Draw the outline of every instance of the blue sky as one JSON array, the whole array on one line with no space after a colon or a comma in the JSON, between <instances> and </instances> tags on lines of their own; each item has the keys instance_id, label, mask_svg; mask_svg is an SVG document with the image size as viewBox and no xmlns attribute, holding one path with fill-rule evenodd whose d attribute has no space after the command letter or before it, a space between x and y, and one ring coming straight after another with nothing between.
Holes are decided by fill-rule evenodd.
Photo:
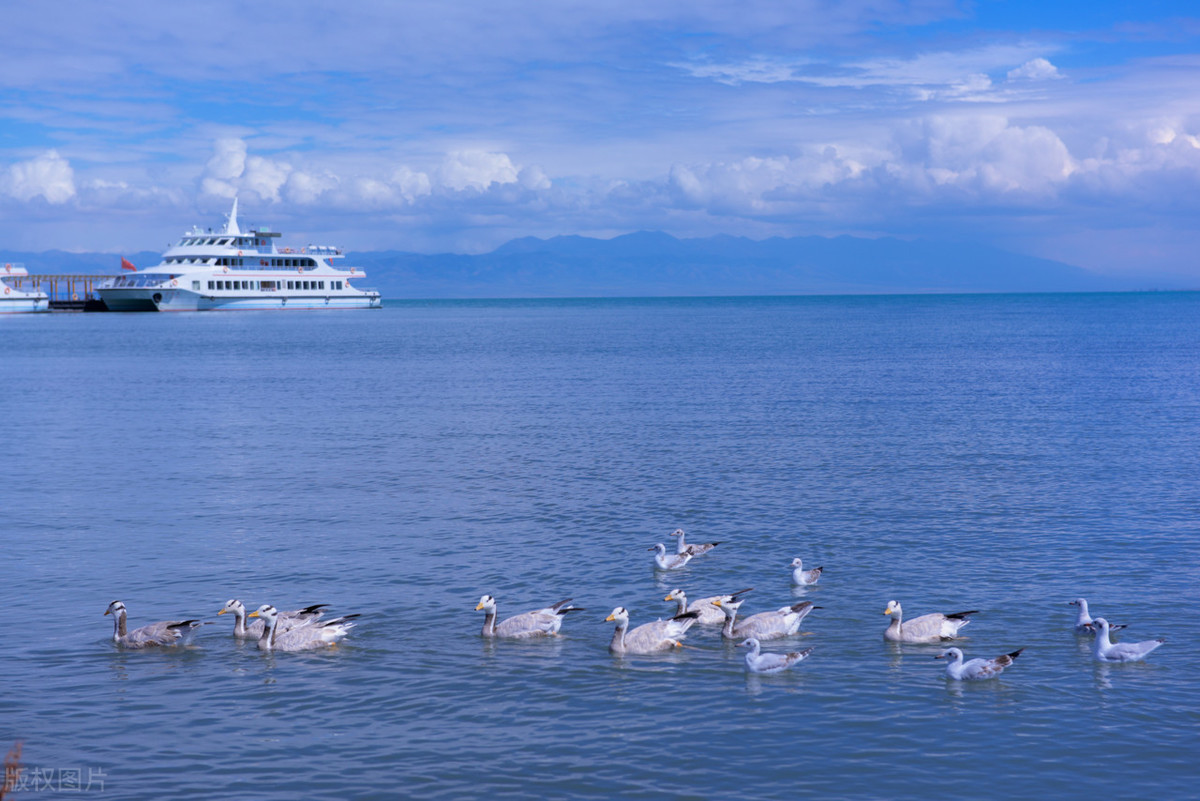
<instances>
[{"instance_id":1,"label":"blue sky","mask_svg":"<svg viewBox=\"0 0 1200 801\"><path fill-rule=\"evenodd\" d=\"M1197 210L1200 188L1200 6L1190 2L1027 2L1023 0L662 0L494 0L490 2L122 2L62 1L5 3L0 35L0 250L158 250L194 223L217 225L236 192L246 221L270 225L293 241L334 243L353 250L484 252L515 236L573 234L606 237L637 230L662 230L680 237L838 235L921 237L990 244L1103 272L1200 276Z\"/></svg>"}]
</instances>

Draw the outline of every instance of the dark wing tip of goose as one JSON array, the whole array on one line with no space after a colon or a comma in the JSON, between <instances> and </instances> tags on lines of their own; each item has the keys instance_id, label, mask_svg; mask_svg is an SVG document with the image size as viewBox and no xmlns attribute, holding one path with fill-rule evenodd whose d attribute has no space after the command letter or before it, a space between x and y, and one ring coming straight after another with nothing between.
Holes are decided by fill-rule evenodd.
<instances>
[{"instance_id":1,"label":"dark wing tip of goose","mask_svg":"<svg viewBox=\"0 0 1200 801\"><path fill-rule=\"evenodd\" d=\"M958 619L964 618L970 615L977 614L979 613L979 610L970 610L968 611L960 612L946 615L947 618Z\"/></svg>"},{"instance_id":2,"label":"dark wing tip of goose","mask_svg":"<svg viewBox=\"0 0 1200 801\"><path fill-rule=\"evenodd\" d=\"M677 620L694 619L698 618L700 613L697 611L689 611L676 615L670 619Z\"/></svg>"},{"instance_id":3,"label":"dark wing tip of goose","mask_svg":"<svg viewBox=\"0 0 1200 801\"><path fill-rule=\"evenodd\" d=\"M330 604L316 604L305 607L298 611L302 614L309 614L314 613L328 607Z\"/></svg>"},{"instance_id":4,"label":"dark wing tip of goose","mask_svg":"<svg viewBox=\"0 0 1200 801\"><path fill-rule=\"evenodd\" d=\"M1006 656L1013 660L1014 660L1022 654L1025 648L1021 648L1013 652L1008 653Z\"/></svg>"},{"instance_id":5,"label":"dark wing tip of goose","mask_svg":"<svg viewBox=\"0 0 1200 801\"><path fill-rule=\"evenodd\" d=\"M562 615L572 612L586 611L586 608L570 606L561 608L557 612L557 614Z\"/></svg>"}]
</instances>

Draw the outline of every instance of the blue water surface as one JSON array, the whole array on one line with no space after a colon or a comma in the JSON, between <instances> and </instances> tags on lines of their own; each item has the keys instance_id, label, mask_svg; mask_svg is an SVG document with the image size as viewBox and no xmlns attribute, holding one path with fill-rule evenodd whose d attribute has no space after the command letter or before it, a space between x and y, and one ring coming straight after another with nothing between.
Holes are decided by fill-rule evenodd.
<instances>
[{"instance_id":1,"label":"blue water surface","mask_svg":"<svg viewBox=\"0 0 1200 801\"><path fill-rule=\"evenodd\" d=\"M391 303L380 312L35 315L0 318L3 444L0 702L0 751L20 740L30 797L65 792L64 776L93 780L86 797L316 799L417 798L1186 798L1200 795L1200 294L1066 295ZM745 613L810 599L817 605L800 636L766 645L767 650L815 649L807 660L780 677L747 676L739 652L710 630L692 629L685 648L659 657L612 658L606 614L623 604L639 624L671 613L662 596L679 586L695 597L754 586ZM325 653L267 655L234 640L221 604L230 597L287 608L322 602L363 617L345 643ZM908 615L979 609L961 643L969 658L1027 649L999 680L965 686L946 682L936 646L892 646L881 639L888 600L901 600ZM588 611L570 616L554 642L482 641L478 598L494 593L503 616L571 597ZM213 620L190 649L125 653L113 646L107 604L125 602L133 624L198 615ZM1127 629L1121 639L1168 639L1144 664L1099 666L1071 629L1075 596ZM655 573L648 549L677 527L720 547L673 574ZM792 590L787 566L795 555L826 571L816 588Z\"/></svg>"}]
</instances>

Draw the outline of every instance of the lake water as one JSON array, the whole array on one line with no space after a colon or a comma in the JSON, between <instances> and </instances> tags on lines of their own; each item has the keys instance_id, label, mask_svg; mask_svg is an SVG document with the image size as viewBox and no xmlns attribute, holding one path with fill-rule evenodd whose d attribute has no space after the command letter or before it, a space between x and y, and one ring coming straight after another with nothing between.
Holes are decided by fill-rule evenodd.
<instances>
[{"instance_id":1,"label":"lake water","mask_svg":"<svg viewBox=\"0 0 1200 801\"><path fill-rule=\"evenodd\" d=\"M418 798L1196 798L1200 789L1200 294L391 303L378 312L27 316L0 318L4 477L0 506L4 656L0 663L0 751L21 740L29 798L69 794L75 776L91 798ZM678 585L696 597L754 586L744 613L807 599L817 604L798 637L766 644L766 650L815 649L808 659L781 676L747 676L738 650L694 627L685 648L664 656L616 659L607 652L612 607L628 606L635 625L670 613L662 596ZM221 604L230 597L287 608L321 602L364 616L349 638L330 652L268 656L234 640ZM901 600L908 615L980 609L964 632L967 658L1027 649L999 680L965 686L946 682L936 646L892 646L881 639L888 600ZM482 641L476 603L484 592L497 596L502 617L569 597L588 611L568 617L559 640L521 643ZM128 605L131 626L180 616L213 618L190 650L120 652L103 611L114 598ZM1128 629L1123 639L1168 639L1144 664L1097 665L1072 629L1075 596ZM723 545L674 574L656 574L648 549L676 528ZM788 582L792 556L826 568L820 584L797 596Z\"/></svg>"}]
</instances>

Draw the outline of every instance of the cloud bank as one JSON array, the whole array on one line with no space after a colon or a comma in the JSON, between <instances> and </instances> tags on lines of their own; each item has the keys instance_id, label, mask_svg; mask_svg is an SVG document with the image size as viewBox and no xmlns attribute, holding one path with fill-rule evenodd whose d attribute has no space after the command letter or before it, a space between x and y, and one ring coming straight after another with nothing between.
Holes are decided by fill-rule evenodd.
<instances>
[{"instance_id":1,"label":"cloud bank","mask_svg":"<svg viewBox=\"0 0 1200 801\"><path fill-rule=\"evenodd\" d=\"M605 236L652 228L687 237L721 232L755 237L821 234L932 236L1011 247L1099 270L1195 271L1192 199L1200 182L1200 57L1192 51L1199 25L1145 11L1098 9L1088 30L1057 31L988 3L967 10L955 2L751 2L735 9L719 3L533 5L513 0L465 10L429 3L365 4L334 13L324 3L268 1L249 8L219 1L209 12L238 20L219 59L182 9L143 1L108 10L73 1L54 19L17 7L0 37L13 66L0 75L0 248L139 249L195 222L215 221L235 194L253 218L302 235L332 237L353 248L479 252L516 236L570 234ZM293 47L319 30L323 47ZM1136 49L1123 36L1137 29Z\"/></svg>"}]
</instances>

